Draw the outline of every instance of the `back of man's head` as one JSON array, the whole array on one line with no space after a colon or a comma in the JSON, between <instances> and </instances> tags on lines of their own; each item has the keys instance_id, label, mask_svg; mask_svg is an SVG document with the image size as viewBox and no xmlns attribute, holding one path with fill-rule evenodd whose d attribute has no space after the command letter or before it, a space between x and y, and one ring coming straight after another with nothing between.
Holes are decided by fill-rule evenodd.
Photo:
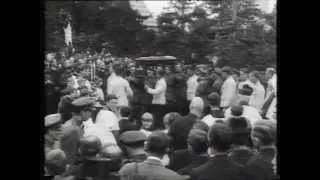
<instances>
[{"instance_id":1,"label":"back of man's head","mask_svg":"<svg viewBox=\"0 0 320 180\"><path fill-rule=\"evenodd\" d=\"M96 136L90 135L89 136L83 137L80 141L80 151L83 156L89 157L93 157L95 156L100 152L101 148L101 143L100 139Z\"/></svg>"},{"instance_id":2,"label":"back of man's head","mask_svg":"<svg viewBox=\"0 0 320 180\"><path fill-rule=\"evenodd\" d=\"M45 157L45 163L46 167L50 174L55 175L60 175L65 172L67 163L67 161L65 153L60 149L56 149L48 152Z\"/></svg>"},{"instance_id":3,"label":"back of man's head","mask_svg":"<svg viewBox=\"0 0 320 180\"><path fill-rule=\"evenodd\" d=\"M118 145L114 144L107 144L102 147L101 153L101 157L106 158L110 158L112 160L121 160L122 156L122 151Z\"/></svg>"},{"instance_id":4,"label":"back of man's head","mask_svg":"<svg viewBox=\"0 0 320 180\"><path fill-rule=\"evenodd\" d=\"M169 148L169 138L164 132L158 131L156 131L149 135L145 146L146 152L151 153L149 154L154 154L160 157L167 153L167 149Z\"/></svg>"},{"instance_id":5,"label":"back of man's head","mask_svg":"<svg viewBox=\"0 0 320 180\"><path fill-rule=\"evenodd\" d=\"M232 132L231 130L226 123L216 123L210 128L208 136L209 142L209 146L215 150L219 152L227 152L230 148L232 141Z\"/></svg>"},{"instance_id":6,"label":"back of man's head","mask_svg":"<svg viewBox=\"0 0 320 180\"><path fill-rule=\"evenodd\" d=\"M193 113L199 116L201 116L203 114L204 106L204 101L199 97L194 97L191 102L189 107L190 111L190 113Z\"/></svg>"},{"instance_id":7,"label":"back of man's head","mask_svg":"<svg viewBox=\"0 0 320 180\"><path fill-rule=\"evenodd\" d=\"M129 117L131 113L131 108L129 107L122 107L120 110L120 115L123 117Z\"/></svg>"},{"instance_id":8,"label":"back of man's head","mask_svg":"<svg viewBox=\"0 0 320 180\"><path fill-rule=\"evenodd\" d=\"M259 140L259 145L263 146L267 146L272 145L276 142L277 131L276 122L271 120L261 120L256 122L255 122L252 129L251 136Z\"/></svg>"},{"instance_id":9,"label":"back of man's head","mask_svg":"<svg viewBox=\"0 0 320 180\"><path fill-rule=\"evenodd\" d=\"M212 93L208 95L208 100L211 106L219 106L220 104L220 95L218 93L214 92L212 92Z\"/></svg>"},{"instance_id":10,"label":"back of man's head","mask_svg":"<svg viewBox=\"0 0 320 180\"><path fill-rule=\"evenodd\" d=\"M187 141L192 150L195 154L202 154L207 152L208 147L208 143L207 132L204 131L199 129L192 129L189 133Z\"/></svg>"},{"instance_id":11,"label":"back of man's head","mask_svg":"<svg viewBox=\"0 0 320 180\"><path fill-rule=\"evenodd\" d=\"M181 115L179 113L175 112L171 112L169 113L168 113L164 116L163 121L164 124L169 126L170 127L173 123L175 121L181 117Z\"/></svg>"}]
</instances>

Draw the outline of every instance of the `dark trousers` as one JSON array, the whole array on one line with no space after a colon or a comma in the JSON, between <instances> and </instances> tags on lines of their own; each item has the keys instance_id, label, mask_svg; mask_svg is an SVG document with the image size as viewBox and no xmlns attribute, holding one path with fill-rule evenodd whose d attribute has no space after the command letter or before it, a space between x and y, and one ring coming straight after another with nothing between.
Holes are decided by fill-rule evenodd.
<instances>
[{"instance_id":1,"label":"dark trousers","mask_svg":"<svg viewBox=\"0 0 320 180\"><path fill-rule=\"evenodd\" d=\"M164 129L163 118L166 112L166 106L164 105L156 104L152 104L150 110L150 111L153 115L154 119L153 128L151 128L155 130L158 129Z\"/></svg>"}]
</instances>

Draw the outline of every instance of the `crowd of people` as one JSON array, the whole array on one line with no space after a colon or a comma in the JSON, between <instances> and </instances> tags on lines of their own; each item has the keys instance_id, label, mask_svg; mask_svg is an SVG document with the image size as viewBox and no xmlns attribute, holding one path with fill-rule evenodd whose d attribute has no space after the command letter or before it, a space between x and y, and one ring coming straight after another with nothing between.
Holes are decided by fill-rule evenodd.
<instances>
[{"instance_id":1,"label":"crowd of people","mask_svg":"<svg viewBox=\"0 0 320 180\"><path fill-rule=\"evenodd\" d=\"M44 119L45 123L45 177L49 179L135 179L162 180L189 179L193 180L226 179L279 179L276 163L276 130L277 79L275 69L269 68L263 73L247 68L238 69L227 67L218 68L210 64L206 66L177 64L173 65L157 65L150 67L140 65L127 58L112 58L104 53L98 54L91 54L87 52L82 52L71 56L66 60L59 62L53 57L48 58L46 62L46 104L47 114Z\"/></svg>"}]
</instances>

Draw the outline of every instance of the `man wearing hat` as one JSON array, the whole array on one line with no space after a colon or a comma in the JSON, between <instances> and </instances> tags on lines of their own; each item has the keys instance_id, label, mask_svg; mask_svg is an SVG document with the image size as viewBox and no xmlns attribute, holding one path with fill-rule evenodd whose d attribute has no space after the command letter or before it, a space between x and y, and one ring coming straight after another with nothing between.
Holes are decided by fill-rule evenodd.
<instances>
[{"instance_id":1,"label":"man wearing hat","mask_svg":"<svg viewBox=\"0 0 320 180\"><path fill-rule=\"evenodd\" d=\"M95 101L95 98L89 97L80 97L71 103L73 107L72 114L72 118L66 122L64 123L63 128L61 140L61 148L66 154L70 164L72 164L76 162L78 154L78 148L80 140L83 136L84 132L84 127L83 122L89 120L91 117L91 109Z\"/></svg>"},{"instance_id":2,"label":"man wearing hat","mask_svg":"<svg viewBox=\"0 0 320 180\"><path fill-rule=\"evenodd\" d=\"M277 154L275 145L276 143L276 122L269 120L262 120L256 122L253 127L251 134L252 140L255 147L258 151L258 154L254 156L249 160L247 168L249 173L256 179L280 179L276 173L276 162L275 164L276 154Z\"/></svg>"},{"instance_id":3,"label":"man wearing hat","mask_svg":"<svg viewBox=\"0 0 320 180\"><path fill-rule=\"evenodd\" d=\"M201 121L202 121L208 125L208 127L210 127L219 119L224 118L224 114L220 107L220 97L218 93L214 92L213 92L208 96L208 100L210 109L210 113L202 118Z\"/></svg>"},{"instance_id":4,"label":"man wearing hat","mask_svg":"<svg viewBox=\"0 0 320 180\"><path fill-rule=\"evenodd\" d=\"M146 153L144 149L144 145L145 141L147 138L145 134L143 132L139 131L127 131L123 133L122 133L119 138L120 146L121 146L125 156L126 157L122 164L124 164L132 162L140 162L144 161L147 157Z\"/></svg>"},{"instance_id":5,"label":"man wearing hat","mask_svg":"<svg viewBox=\"0 0 320 180\"><path fill-rule=\"evenodd\" d=\"M59 140L61 133L61 123L62 125L61 119L61 115L59 114L50 114L45 117L45 153L49 152L50 150L57 149L60 147L60 143Z\"/></svg>"},{"instance_id":6,"label":"man wearing hat","mask_svg":"<svg viewBox=\"0 0 320 180\"><path fill-rule=\"evenodd\" d=\"M239 117L241 116L246 118L250 123L250 125L254 124L257 121L262 120L262 118L260 114L257 109L250 106L248 106L248 101L240 101L238 105L235 105L227 109L224 114L226 119L230 118L231 117ZM240 107L241 109L241 110L239 109ZM241 113L238 112L241 111Z\"/></svg>"},{"instance_id":7,"label":"man wearing hat","mask_svg":"<svg viewBox=\"0 0 320 180\"><path fill-rule=\"evenodd\" d=\"M140 163L131 163L127 164L121 168L119 172L121 179L125 179L131 177L135 177L138 179L142 178L148 180L180 180L185 179L184 177L171 170L167 169L163 164L161 160L166 153L169 147L169 139L164 132L156 131L149 136L147 140L145 145L145 149L148 154L148 156L146 160Z\"/></svg>"},{"instance_id":8,"label":"man wearing hat","mask_svg":"<svg viewBox=\"0 0 320 180\"><path fill-rule=\"evenodd\" d=\"M229 67L225 67L221 70L226 74L226 79L223 84L221 88L221 104L220 106L225 109L229 107L232 99L236 92L236 83L232 76L232 69Z\"/></svg>"},{"instance_id":9,"label":"man wearing hat","mask_svg":"<svg viewBox=\"0 0 320 180\"><path fill-rule=\"evenodd\" d=\"M151 105L152 95L148 94L145 88L146 75L143 69L137 69L135 72L133 79L130 81L129 82L133 92L133 96L130 102L131 105L134 110L135 111L140 113L136 116L139 116L140 117L143 113L147 111L148 106L150 106Z\"/></svg>"}]
</instances>

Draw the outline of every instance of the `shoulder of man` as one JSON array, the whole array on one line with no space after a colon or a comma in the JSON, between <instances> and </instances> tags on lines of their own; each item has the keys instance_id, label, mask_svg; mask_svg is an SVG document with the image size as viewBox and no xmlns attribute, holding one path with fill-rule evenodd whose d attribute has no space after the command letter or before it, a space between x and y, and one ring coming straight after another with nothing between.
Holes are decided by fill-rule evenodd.
<instances>
[{"instance_id":1,"label":"shoulder of man","mask_svg":"<svg viewBox=\"0 0 320 180\"><path fill-rule=\"evenodd\" d=\"M119 171L120 176L126 176L132 174L135 170L135 166L139 164L136 162L131 162L129 163L124 164L120 170Z\"/></svg>"}]
</instances>

